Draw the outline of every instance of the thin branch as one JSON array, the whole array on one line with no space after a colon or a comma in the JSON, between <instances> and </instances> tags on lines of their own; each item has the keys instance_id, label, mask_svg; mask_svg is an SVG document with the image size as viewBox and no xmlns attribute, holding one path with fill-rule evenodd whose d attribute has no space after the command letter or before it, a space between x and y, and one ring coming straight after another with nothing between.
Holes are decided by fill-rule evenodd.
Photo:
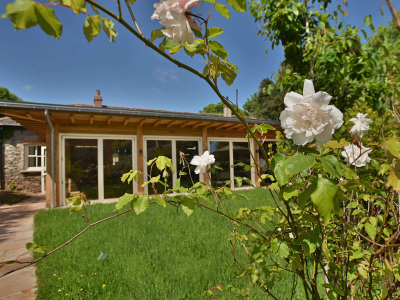
<instances>
[{"instance_id":1,"label":"thin branch","mask_svg":"<svg viewBox=\"0 0 400 300\"><path fill-rule=\"evenodd\" d=\"M396 11L391 0L386 0L388 4L390 9L393 16L394 22L398 30L400 31L400 21Z\"/></svg>"},{"instance_id":2,"label":"thin branch","mask_svg":"<svg viewBox=\"0 0 400 300\"><path fill-rule=\"evenodd\" d=\"M259 147L264 157L268 157L265 151L255 134L250 128L245 120L238 114L233 105L228 102L218 89L212 82L209 78L198 71L180 62L173 58L149 41L142 35L137 32L123 19L118 20L118 16L93 0L84 0L91 4L119 22L132 33L149 47L179 67L185 69L190 72L205 80L218 96L225 105L226 105L245 127L250 135L255 141Z\"/></svg>"},{"instance_id":3,"label":"thin branch","mask_svg":"<svg viewBox=\"0 0 400 300\"><path fill-rule=\"evenodd\" d=\"M145 38L145 37L139 26L139 25L136 20L134 16L133 12L128 2L130 0L125 0L127 6L130 13L132 19L135 24L136 27L138 31L143 38Z\"/></svg>"}]
</instances>

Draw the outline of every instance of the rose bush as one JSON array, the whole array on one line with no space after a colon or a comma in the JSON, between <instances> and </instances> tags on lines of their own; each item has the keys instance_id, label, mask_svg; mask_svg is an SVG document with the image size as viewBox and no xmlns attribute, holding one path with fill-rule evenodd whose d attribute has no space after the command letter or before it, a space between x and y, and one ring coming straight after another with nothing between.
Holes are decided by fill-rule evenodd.
<instances>
[{"instance_id":1,"label":"rose bush","mask_svg":"<svg viewBox=\"0 0 400 300\"><path fill-rule=\"evenodd\" d=\"M356 105L348 109L344 115L335 106L329 105L332 98L327 92L315 92L312 80L304 80L303 95L291 91L284 97L286 108L280 115L286 138L278 131L278 154L268 155L263 146L263 135L274 128L264 124L250 127L238 108L221 95L217 85L220 77L230 86L239 72L237 66L227 60L227 51L214 39L223 29L208 26L212 12L217 11L229 19L228 7L213 0L207 0L211 12L206 19L189 11L200 1L169 0L156 3L152 19L159 19L164 28L153 31L150 40L146 39L135 19L130 6L135 0L126 1L136 28L131 27L121 16L120 1L117 0L118 15L93 0L78 1L61 0L50 5L59 5L87 15L83 31L89 42L98 35L100 22L111 41L117 36L112 19L100 17L99 11L118 22L146 45L173 63L191 72L207 82L221 100L241 122L248 132L246 139L253 139L265 160L265 165L239 163L231 167L254 171L266 194L272 195L275 205L240 209L233 215L224 209L224 203L243 195L231 193L229 180L224 186L213 188L208 181L195 183L190 188L182 187L179 178L173 187L159 179L175 172L170 158L160 156L148 162L151 169L158 169L159 175L152 176L140 170L134 170L122 176L121 180L130 184L133 180L154 190L155 194L151 200L149 195L124 194L116 205L117 211L128 205L128 209L93 224L89 220L86 207L88 202L83 194L69 199L71 213L82 213L88 227L63 246L80 236L91 226L131 211L141 215L153 203L165 207L170 204L190 216L198 208L210 210L226 218L229 226L234 261L240 270L238 277L247 276L249 280L248 288L228 286L218 283L203 294L213 300L220 290L229 289L236 294L238 299L251 299L251 288L257 284L271 299L279 299L279 291L274 290L274 282L284 279L283 273L292 273L292 298L312 300L328 299L395 299L400 297L400 204L397 197L400 186L400 148L399 131L400 117L395 104L395 97L399 96L397 68L376 75L367 63L368 75L379 76L385 102L379 111ZM306 28L307 51L311 69L305 77L289 70L286 75L288 88L296 86L289 79L293 77L297 84L313 74L314 66L319 67L335 58L331 50L312 47L312 42L321 39L325 43L337 43L341 48L344 41L352 36L347 34L335 40L335 33L311 36L309 29L317 23L317 19L308 20L307 4L296 5L281 0L276 6L285 13L268 15L264 18L288 17L293 15L305 17L306 26L301 25L299 30ZM7 5L5 16L11 20L16 29L25 29L39 24L46 33L58 38L63 28L49 6L29 0L17 0ZM169 56L182 49L190 56L201 55L206 62L202 73ZM215 158L207 152L192 159L191 163L197 166L195 172L215 172L216 166L206 167L215 162ZM240 12L247 11L247 1L228 0L227 5ZM61 248L50 251L31 243L28 250L47 252L40 260ZM340 96L345 82L330 80ZM236 256L237 251L244 251L249 260L239 262ZM180 171L189 170L189 164L182 154ZM234 177L238 187L245 181L252 185L248 178ZM354 62L354 55L344 56L339 59L349 60L342 67ZM317 12L317 16L324 22L330 15ZM165 187L164 191L157 191L154 186L158 182ZM92 5L93 15L87 13L86 2ZM205 30L201 33L195 19L200 20ZM160 37L165 39L157 46L153 43ZM252 13L256 12L255 6L261 4L252 3ZM366 118L366 112L372 116L373 122ZM340 76L349 70L337 70ZM272 2L267 0L262 3L269 6ZM334 100L340 104L341 96ZM283 90L283 82L278 85ZM326 7L328 1L322 1Z\"/></svg>"}]
</instances>

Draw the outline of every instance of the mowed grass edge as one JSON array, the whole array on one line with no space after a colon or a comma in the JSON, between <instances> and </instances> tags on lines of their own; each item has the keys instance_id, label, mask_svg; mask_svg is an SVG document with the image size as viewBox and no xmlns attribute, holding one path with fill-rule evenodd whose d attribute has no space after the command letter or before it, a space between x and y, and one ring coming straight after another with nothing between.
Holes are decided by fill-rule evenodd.
<instances>
[{"instance_id":1,"label":"mowed grass edge","mask_svg":"<svg viewBox=\"0 0 400 300\"><path fill-rule=\"evenodd\" d=\"M37 299L175 299L200 299L203 292L214 286L231 284L236 287L247 288L249 277L236 278L241 272L235 267L232 257L232 247L229 241L228 220L213 212L196 208L191 217L171 206L164 208L152 203L148 210L138 216L133 211L95 226L67 246L36 264L37 283L38 287ZM36 214L34 220L34 241L39 245L43 245L53 249L67 241L86 227L81 212L70 216L69 209L44 210ZM226 201L224 205L232 215L241 207L255 208L265 205L275 206L268 192L264 189L254 189L234 192L244 194L250 199ZM116 213L115 204L93 204L87 207L92 223ZM279 299L290 299L293 275L288 273L288 279L283 282L276 282L273 290L277 293ZM268 299L267 295L254 285L251 295L257 299ZM249 261L241 248L237 255L245 266ZM235 299L234 293L224 292L217 294L226 299ZM97 260L102 251L109 256L103 260Z\"/></svg>"}]
</instances>

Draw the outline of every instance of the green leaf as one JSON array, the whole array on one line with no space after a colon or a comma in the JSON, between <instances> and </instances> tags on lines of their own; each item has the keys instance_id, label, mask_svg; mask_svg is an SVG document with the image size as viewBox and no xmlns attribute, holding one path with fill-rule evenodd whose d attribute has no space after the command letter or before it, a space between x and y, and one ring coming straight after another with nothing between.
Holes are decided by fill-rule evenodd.
<instances>
[{"instance_id":1,"label":"green leaf","mask_svg":"<svg viewBox=\"0 0 400 300\"><path fill-rule=\"evenodd\" d=\"M157 168L161 171L165 169L166 167L167 161L167 157L163 156L159 156L157 159L156 164Z\"/></svg>"},{"instance_id":2,"label":"green leaf","mask_svg":"<svg viewBox=\"0 0 400 300\"><path fill-rule=\"evenodd\" d=\"M324 170L332 176L336 177L337 178L341 178L342 176L342 170L340 164L340 163L335 156L331 155L327 155L329 156L320 157L321 162L324 169Z\"/></svg>"},{"instance_id":3,"label":"green leaf","mask_svg":"<svg viewBox=\"0 0 400 300\"><path fill-rule=\"evenodd\" d=\"M364 25L369 26L372 24L372 17L373 16L369 15L365 17L364 20Z\"/></svg>"},{"instance_id":4,"label":"green leaf","mask_svg":"<svg viewBox=\"0 0 400 300\"><path fill-rule=\"evenodd\" d=\"M76 200L70 207L70 214L76 213L80 211L82 208L84 204L84 203L80 198Z\"/></svg>"},{"instance_id":5,"label":"green leaf","mask_svg":"<svg viewBox=\"0 0 400 300\"><path fill-rule=\"evenodd\" d=\"M163 31L162 33L162 29L165 29L163 28L155 30L154 29L151 33L151 42L153 43L156 39L164 36Z\"/></svg>"},{"instance_id":6,"label":"green leaf","mask_svg":"<svg viewBox=\"0 0 400 300\"><path fill-rule=\"evenodd\" d=\"M121 176L121 182L125 183L125 182L131 174L131 172L127 173L126 173Z\"/></svg>"},{"instance_id":7,"label":"green leaf","mask_svg":"<svg viewBox=\"0 0 400 300\"><path fill-rule=\"evenodd\" d=\"M213 38L223 33L224 31L223 29L216 27L210 27L212 28L208 28L207 33L208 38Z\"/></svg>"},{"instance_id":8,"label":"green leaf","mask_svg":"<svg viewBox=\"0 0 400 300\"><path fill-rule=\"evenodd\" d=\"M96 14L99 15L99 12L95 6L91 4L91 7Z\"/></svg>"},{"instance_id":9,"label":"green leaf","mask_svg":"<svg viewBox=\"0 0 400 300\"><path fill-rule=\"evenodd\" d=\"M299 209L302 210L304 209L307 203L308 199L310 199L312 194L314 193L317 188L317 180L314 180L309 187L301 193L300 193L298 197L299 201Z\"/></svg>"},{"instance_id":10,"label":"green leaf","mask_svg":"<svg viewBox=\"0 0 400 300\"><path fill-rule=\"evenodd\" d=\"M129 183L134 179L136 183L138 183L143 180L141 179L143 178L142 173L141 173L137 170L135 170L135 171L131 173L128 179L128 183Z\"/></svg>"},{"instance_id":11,"label":"green leaf","mask_svg":"<svg viewBox=\"0 0 400 300\"><path fill-rule=\"evenodd\" d=\"M368 279L368 271L366 267L362 264L358 264L360 265L357 265L357 269L360 275L366 279Z\"/></svg>"},{"instance_id":12,"label":"green leaf","mask_svg":"<svg viewBox=\"0 0 400 300\"><path fill-rule=\"evenodd\" d=\"M160 179L160 175L158 176L153 176L150 180L150 182L155 183L157 183Z\"/></svg>"},{"instance_id":13,"label":"green leaf","mask_svg":"<svg viewBox=\"0 0 400 300\"><path fill-rule=\"evenodd\" d=\"M21 29L26 29L36 25L37 23L37 18L35 12L35 6L37 6L34 1L24 0L17 0L12 3L6 5L6 11L5 15L7 15L12 22L16 30Z\"/></svg>"},{"instance_id":14,"label":"green leaf","mask_svg":"<svg viewBox=\"0 0 400 300\"><path fill-rule=\"evenodd\" d=\"M133 203L133 207L136 214L138 215L146 210L149 206L149 196L146 194L142 195L140 195L137 200Z\"/></svg>"},{"instance_id":15,"label":"green leaf","mask_svg":"<svg viewBox=\"0 0 400 300\"><path fill-rule=\"evenodd\" d=\"M392 186L394 190L399 191L400 191L400 162L397 162L394 169L391 172L388 178L388 185Z\"/></svg>"},{"instance_id":16,"label":"green leaf","mask_svg":"<svg viewBox=\"0 0 400 300\"><path fill-rule=\"evenodd\" d=\"M175 188L179 188L181 186L179 177L175 182Z\"/></svg>"},{"instance_id":17,"label":"green leaf","mask_svg":"<svg viewBox=\"0 0 400 300\"><path fill-rule=\"evenodd\" d=\"M216 4L216 9L221 15L227 19L229 19L229 12L228 8L224 5L219 3Z\"/></svg>"},{"instance_id":18,"label":"green leaf","mask_svg":"<svg viewBox=\"0 0 400 300\"><path fill-rule=\"evenodd\" d=\"M35 14L39 25L45 33L58 39L59 39L60 36L62 32L62 25L57 18L54 13L54 10L46 6L35 5Z\"/></svg>"},{"instance_id":19,"label":"green leaf","mask_svg":"<svg viewBox=\"0 0 400 300\"><path fill-rule=\"evenodd\" d=\"M216 41L215 40L211 40L210 42L209 40L209 47L215 54L223 59L225 59L226 58L228 54L226 50L223 47L223 46Z\"/></svg>"},{"instance_id":20,"label":"green leaf","mask_svg":"<svg viewBox=\"0 0 400 300\"><path fill-rule=\"evenodd\" d=\"M129 203L137 197L137 195L135 194L131 194L125 193L121 198L120 196L118 203L116 205L116 209L119 210L123 208L123 206L124 206Z\"/></svg>"},{"instance_id":21,"label":"green leaf","mask_svg":"<svg viewBox=\"0 0 400 300\"><path fill-rule=\"evenodd\" d=\"M398 158L400 158L400 142L399 140L394 138L390 138L390 139L385 140L384 144L387 150L394 156Z\"/></svg>"},{"instance_id":22,"label":"green leaf","mask_svg":"<svg viewBox=\"0 0 400 300\"><path fill-rule=\"evenodd\" d=\"M242 185L242 178L240 177L235 177L236 182L238 187L241 187Z\"/></svg>"},{"instance_id":23,"label":"green leaf","mask_svg":"<svg viewBox=\"0 0 400 300\"><path fill-rule=\"evenodd\" d=\"M28 242L26 245L26 249L29 251L31 251L39 246L37 244L32 242Z\"/></svg>"},{"instance_id":24,"label":"green leaf","mask_svg":"<svg viewBox=\"0 0 400 300\"><path fill-rule=\"evenodd\" d=\"M333 141L330 141L324 144L324 145L322 146L331 148L336 149L342 148L345 146L343 145L337 141L335 140L331 140Z\"/></svg>"},{"instance_id":25,"label":"green leaf","mask_svg":"<svg viewBox=\"0 0 400 300\"><path fill-rule=\"evenodd\" d=\"M325 256L327 262L329 263L332 259L331 254L330 256L330 252L327 246L327 242L328 241L324 240L322 246L322 250Z\"/></svg>"},{"instance_id":26,"label":"green leaf","mask_svg":"<svg viewBox=\"0 0 400 300\"><path fill-rule=\"evenodd\" d=\"M101 32L101 26L100 22L97 18L93 18L89 16L90 17L87 17L84 23L83 30L86 38L88 42L89 42Z\"/></svg>"},{"instance_id":27,"label":"green leaf","mask_svg":"<svg viewBox=\"0 0 400 300\"><path fill-rule=\"evenodd\" d=\"M271 241L271 249L273 252L273 253L282 258L287 258L289 255L289 248L286 242L282 241L280 241L276 238Z\"/></svg>"},{"instance_id":28,"label":"green leaf","mask_svg":"<svg viewBox=\"0 0 400 300\"><path fill-rule=\"evenodd\" d=\"M286 155L283 153L276 153L273 157L269 166L269 170L272 171L277 167L275 166L279 163L281 163L286 159Z\"/></svg>"},{"instance_id":29,"label":"green leaf","mask_svg":"<svg viewBox=\"0 0 400 300\"><path fill-rule=\"evenodd\" d=\"M194 202L193 198L188 197L184 197L181 202L182 206L182 208L185 214L189 217L193 213L194 209Z\"/></svg>"},{"instance_id":30,"label":"green leaf","mask_svg":"<svg viewBox=\"0 0 400 300\"><path fill-rule=\"evenodd\" d=\"M251 271L250 276L250 281L253 286L257 281L259 277L259 272L257 268L253 268Z\"/></svg>"},{"instance_id":31,"label":"green leaf","mask_svg":"<svg viewBox=\"0 0 400 300\"><path fill-rule=\"evenodd\" d=\"M321 21L324 22L325 22L330 15L327 13L326 13L321 17Z\"/></svg>"},{"instance_id":32,"label":"green leaf","mask_svg":"<svg viewBox=\"0 0 400 300\"><path fill-rule=\"evenodd\" d=\"M383 265L383 270L387 277L391 280L393 279L393 271L391 266L388 260L386 258Z\"/></svg>"},{"instance_id":33,"label":"green leaf","mask_svg":"<svg viewBox=\"0 0 400 300\"><path fill-rule=\"evenodd\" d=\"M153 199L156 200L156 203L165 208L166 206L166 201L161 197L157 195L153 195Z\"/></svg>"},{"instance_id":34,"label":"green leaf","mask_svg":"<svg viewBox=\"0 0 400 300\"><path fill-rule=\"evenodd\" d=\"M315 252L317 245L313 243L307 239L304 239L302 243L303 247L303 248L308 255L310 255Z\"/></svg>"},{"instance_id":35,"label":"green leaf","mask_svg":"<svg viewBox=\"0 0 400 300\"><path fill-rule=\"evenodd\" d=\"M75 12L77 16L81 13L79 12L85 12L88 10L84 7L86 6L86 1L84 0L58 0L58 2L59 2L66 5L66 6L71 7L74 12ZM93 9L93 6L92 7ZM98 12L97 13L98 15Z\"/></svg>"},{"instance_id":36,"label":"green leaf","mask_svg":"<svg viewBox=\"0 0 400 300\"><path fill-rule=\"evenodd\" d=\"M246 177L242 177L242 181L243 180L248 184L253 187L254 187L254 185L252 181L248 178Z\"/></svg>"},{"instance_id":37,"label":"green leaf","mask_svg":"<svg viewBox=\"0 0 400 300\"><path fill-rule=\"evenodd\" d=\"M103 29L106 34L110 39L110 42L115 42L115 37L116 37L118 33L113 29L114 25L114 22L110 19L101 19L103 25Z\"/></svg>"},{"instance_id":38,"label":"green leaf","mask_svg":"<svg viewBox=\"0 0 400 300\"><path fill-rule=\"evenodd\" d=\"M336 198L336 194L339 188L336 184L329 180L324 178L318 178L317 187L315 191L311 195L311 199L315 206L317 211L322 217L327 224L331 219L331 215L333 212L338 213L341 211Z\"/></svg>"},{"instance_id":39,"label":"green leaf","mask_svg":"<svg viewBox=\"0 0 400 300\"><path fill-rule=\"evenodd\" d=\"M374 240L376 233L376 226L375 226L371 224L367 223L364 227L370 238Z\"/></svg>"},{"instance_id":40,"label":"green leaf","mask_svg":"<svg viewBox=\"0 0 400 300\"><path fill-rule=\"evenodd\" d=\"M236 11L241 12L246 12L247 10L247 5L246 0L227 0L227 3L231 5Z\"/></svg>"},{"instance_id":41,"label":"green leaf","mask_svg":"<svg viewBox=\"0 0 400 300\"><path fill-rule=\"evenodd\" d=\"M313 166L315 161L315 155L304 155L300 153L296 153L296 154L292 156L285 160L282 167L284 168L286 174L291 175L297 174Z\"/></svg>"},{"instance_id":42,"label":"green leaf","mask_svg":"<svg viewBox=\"0 0 400 300\"><path fill-rule=\"evenodd\" d=\"M290 187L286 186L281 192L283 193L283 197L285 200L289 200L289 199L298 195L299 191L292 187Z\"/></svg>"},{"instance_id":43,"label":"green leaf","mask_svg":"<svg viewBox=\"0 0 400 300\"><path fill-rule=\"evenodd\" d=\"M363 257L363 253L359 251L354 252L349 258L351 262L353 260L355 259L358 259Z\"/></svg>"}]
</instances>

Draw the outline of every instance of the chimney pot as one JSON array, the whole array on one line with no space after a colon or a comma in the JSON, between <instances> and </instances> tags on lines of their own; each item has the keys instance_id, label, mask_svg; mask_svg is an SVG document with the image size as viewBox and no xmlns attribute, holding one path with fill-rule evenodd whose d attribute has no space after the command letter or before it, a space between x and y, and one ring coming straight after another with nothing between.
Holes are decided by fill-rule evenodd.
<instances>
[{"instance_id":1,"label":"chimney pot","mask_svg":"<svg viewBox=\"0 0 400 300\"><path fill-rule=\"evenodd\" d=\"M101 95L100 94L100 90L97 90L96 92L96 96L94 98L94 106L97 107L102 107L102 101L103 99Z\"/></svg>"},{"instance_id":2,"label":"chimney pot","mask_svg":"<svg viewBox=\"0 0 400 300\"><path fill-rule=\"evenodd\" d=\"M223 108L224 117L232 117L232 112L225 104Z\"/></svg>"}]
</instances>

